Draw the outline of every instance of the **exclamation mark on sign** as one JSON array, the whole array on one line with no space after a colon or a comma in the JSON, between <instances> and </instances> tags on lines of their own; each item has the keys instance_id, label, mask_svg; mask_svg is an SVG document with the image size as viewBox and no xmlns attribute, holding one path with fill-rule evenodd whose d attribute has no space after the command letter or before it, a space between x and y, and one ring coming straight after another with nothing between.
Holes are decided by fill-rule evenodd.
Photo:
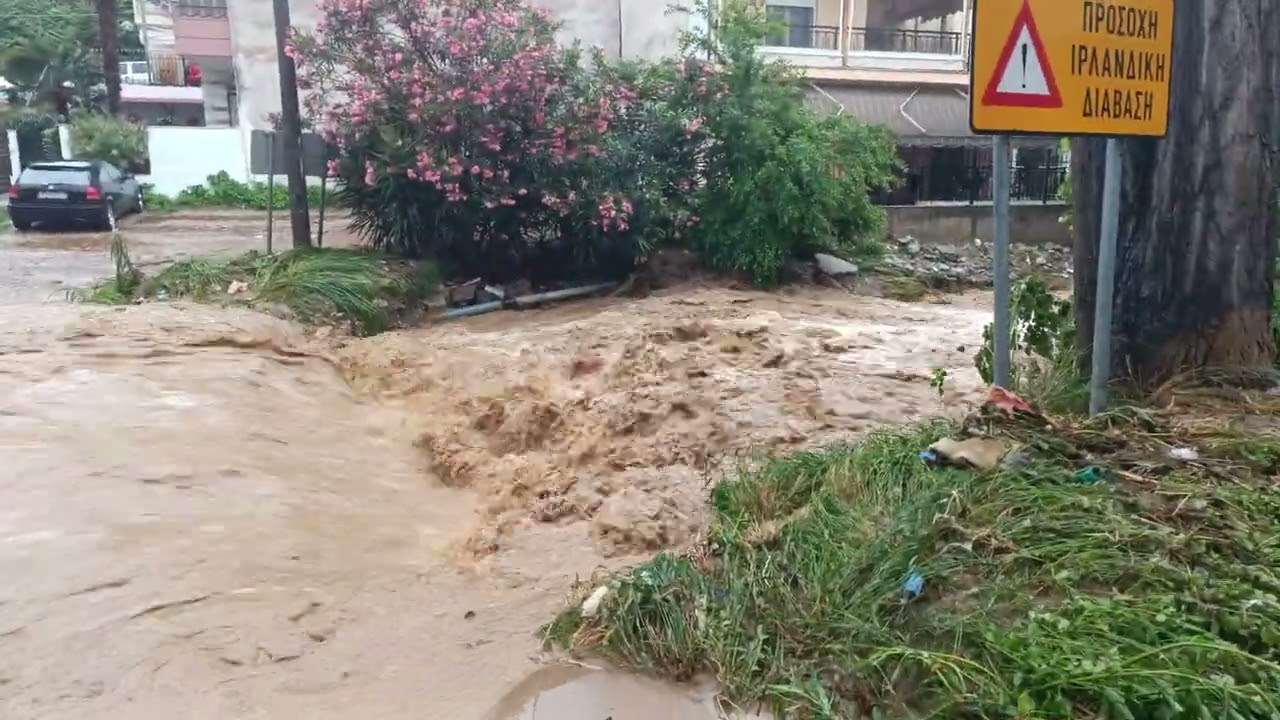
<instances>
[{"instance_id":1,"label":"exclamation mark on sign","mask_svg":"<svg viewBox=\"0 0 1280 720\"><path fill-rule=\"evenodd\" d=\"M1021 46L1021 52L1022 68L1023 72L1022 86L1023 90L1027 87L1026 76L1027 71L1028 53L1029 48L1027 43L1025 41Z\"/></svg>"}]
</instances>

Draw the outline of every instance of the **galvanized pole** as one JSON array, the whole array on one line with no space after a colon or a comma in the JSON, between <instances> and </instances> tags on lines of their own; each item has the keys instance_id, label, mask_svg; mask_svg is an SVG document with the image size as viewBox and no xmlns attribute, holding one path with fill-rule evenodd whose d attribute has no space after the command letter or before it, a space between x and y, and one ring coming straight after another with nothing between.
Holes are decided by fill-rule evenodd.
<instances>
[{"instance_id":1,"label":"galvanized pole","mask_svg":"<svg viewBox=\"0 0 1280 720\"><path fill-rule=\"evenodd\" d=\"M1010 138L1006 135L996 135L993 140L992 164L993 170L993 184L994 234L992 275L994 288L993 360L993 383L1001 387L1007 387L1010 380L1010 344L1011 340L1010 295L1010 235L1009 231L1010 199Z\"/></svg>"},{"instance_id":2,"label":"galvanized pole","mask_svg":"<svg viewBox=\"0 0 1280 720\"><path fill-rule=\"evenodd\" d=\"M318 248L323 247L323 241L325 218L327 187L327 172L321 174L320 178L319 201L320 205L319 207L318 228L316 242Z\"/></svg>"},{"instance_id":3,"label":"galvanized pole","mask_svg":"<svg viewBox=\"0 0 1280 720\"><path fill-rule=\"evenodd\" d=\"M1093 337L1089 411L1091 416L1099 413L1107 407L1111 365L1111 338L1115 277L1115 266L1122 176L1122 160L1118 139L1109 138L1106 142L1104 180L1101 213L1100 239L1097 263L1097 283Z\"/></svg>"},{"instance_id":4,"label":"galvanized pole","mask_svg":"<svg viewBox=\"0 0 1280 720\"><path fill-rule=\"evenodd\" d=\"M273 251L274 207L275 159L275 132L266 134L266 140L269 168L267 180L267 206L266 252L269 256Z\"/></svg>"}]
</instances>

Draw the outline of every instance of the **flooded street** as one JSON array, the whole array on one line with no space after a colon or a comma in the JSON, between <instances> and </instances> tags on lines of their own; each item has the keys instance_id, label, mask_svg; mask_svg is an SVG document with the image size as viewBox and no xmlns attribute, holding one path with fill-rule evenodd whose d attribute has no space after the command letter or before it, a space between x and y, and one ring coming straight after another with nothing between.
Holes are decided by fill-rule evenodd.
<instances>
[{"instance_id":1,"label":"flooded street","mask_svg":"<svg viewBox=\"0 0 1280 720\"><path fill-rule=\"evenodd\" d=\"M546 668L536 632L560 608L574 580L696 538L707 484L727 458L753 450L782 450L855 436L877 425L960 409L979 395L971 360L988 315L982 295L956 297L951 304L903 304L813 288L776 295L712 287L667 291L642 300L609 298L350 340L333 339L258 313L177 302L118 308L65 303L60 293L110 272L105 235L0 235L0 578L0 717L7 719L450 718L460 720L711 720L716 713L707 693L584 668ZM261 215L167 217L124 228L139 265L195 254L239 252L261 245ZM933 367L947 368L953 377L942 399L928 384Z\"/></svg>"}]
</instances>

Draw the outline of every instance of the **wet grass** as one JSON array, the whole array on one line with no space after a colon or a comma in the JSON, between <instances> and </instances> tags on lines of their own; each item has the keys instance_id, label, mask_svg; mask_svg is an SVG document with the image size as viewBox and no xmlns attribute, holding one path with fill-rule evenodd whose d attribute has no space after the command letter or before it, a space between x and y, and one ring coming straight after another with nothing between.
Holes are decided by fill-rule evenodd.
<instances>
[{"instance_id":1,"label":"wet grass","mask_svg":"<svg viewBox=\"0 0 1280 720\"><path fill-rule=\"evenodd\" d=\"M392 324L392 316L407 305L419 304L438 287L438 277L431 266L412 266L392 261L378 254L346 249L293 250L271 255L252 253L228 259L194 258L175 262L153 276L146 276L132 264L122 235L116 234L111 245L114 276L89 290L76 292L72 299L109 304L120 304L181 298L199 301L249 305L276 304L288 307L300 320L315 322L348 321L360 335L381 332Z\"/></svg>"},{"instance_id":2,"label":"wet grass","mask_svg":"<svg viewBox=\"0 0 1280 720\"><path fill-rule=\"evenodd\" d=\"M1270 718L1280 716L1280 516L1280 439L1269 419L1280 414L1280 398L1260 394L1227 406L1187 391L1177 416L1122 407L1090 421L1061 419L1056 426L984 412L961 423L931 421L871 435L861 442L788 455L721 481L712 491L713 518L702 543L687 554L663 554L623 574L596 581L612 588L595 614L575 604L546 628L549 643L677 679L705 673L719 678L729 701L765 704L787 718ZM918 453L939 437L996 436L1021 444L1024 463L987 472L925 465ZM1227 430L1220 418L1243 412L1260 422L1249 433ZM1171 447L1196 448L1200 458L1186 463L1169 456Z\"/></svg>"}]
</instances>

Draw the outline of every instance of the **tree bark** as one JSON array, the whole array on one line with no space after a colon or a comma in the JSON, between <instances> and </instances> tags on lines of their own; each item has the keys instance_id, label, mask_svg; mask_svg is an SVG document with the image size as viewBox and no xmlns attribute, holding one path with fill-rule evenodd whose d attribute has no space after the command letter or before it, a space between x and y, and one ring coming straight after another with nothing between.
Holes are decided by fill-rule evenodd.
<instances>
[{"instance_id":1,"label":"tree bark","mask_svg":"<svg viewBox=\"0 0 1280 720\"><path fill-rule=\"evenodd\" d=\"M107 111L111 116L119 115L121 99L121 78L119 64L119 35L120 31L117 0L96 0L104 80L107 92Z\"/></svg>"},{"instance_id":2,"label":"tree bark","mask_svg":"<svg viewBox=\"0 0 1280 720\"><path fill-rule=\"evenodd\" d=\"M1274 0L1180 0L1176 5L1169 128L1166 139L1126 139L1120 142L1124 163L1115 283L1112 378L1150 386L1185 370L1212 367L1253 367L1270 365L1275 356L1270 324L1277 245L1277 212L1274 174L1280 117L1276 86L1280 79L1280 4ZM1072 165L1075 230L1074 255L1077 346L1086 350L1092 345L1105 139L1093 138L1073 142Z\"/></svg>"}]
</instances>

